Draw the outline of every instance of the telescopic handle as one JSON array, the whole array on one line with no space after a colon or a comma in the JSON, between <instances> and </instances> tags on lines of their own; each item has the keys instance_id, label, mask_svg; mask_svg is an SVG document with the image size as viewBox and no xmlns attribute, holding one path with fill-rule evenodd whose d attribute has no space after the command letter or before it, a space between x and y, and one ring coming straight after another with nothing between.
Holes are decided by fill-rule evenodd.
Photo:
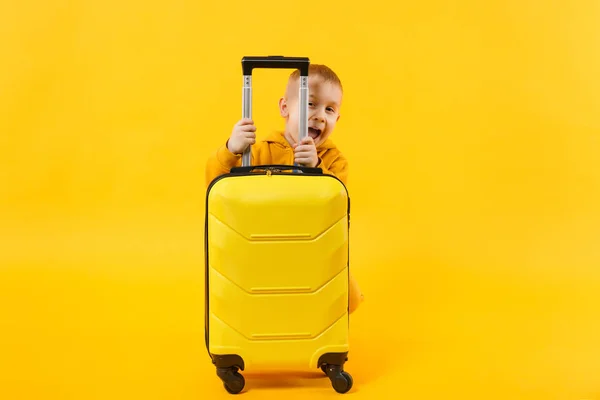
<instances>
[{"instance_id":1,"label":"telescopic handle","mask_svg":"<svg viewBox=\"0 0 600 400\"><path fill-rule=\"evenodd\" d=\"M307 57L262 56L246 56L242 58L243 81L242 102L242 118L252 119L252 76L253 70L258 68L269 69L298 69L300 73L299 98L299 141L308 135L308 76L310 61ZM242 156L242 166L251 166L251 146L248 146Z\"/></svg>"}]
</instances>

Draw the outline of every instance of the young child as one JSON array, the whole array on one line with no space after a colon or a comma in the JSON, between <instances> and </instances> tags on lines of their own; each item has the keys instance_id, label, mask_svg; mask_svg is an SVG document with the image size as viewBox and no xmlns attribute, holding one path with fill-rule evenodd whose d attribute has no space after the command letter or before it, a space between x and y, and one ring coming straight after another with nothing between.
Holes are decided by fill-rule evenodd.
<instances>
[{"instance_id":1,"label":"young child","mask_svg":"<svg viewBox=\"0 0 600 400\"><path fill-rule=\"evenodd\" d=\"M279 102L279 112L285 120L285 131L275 132L262 141L256 142L256 127L251 119L242 119L235 124L229 139L212 154L207 161L205 178L207 185L218 176L229 172L232 167L241 165L242 152L250 145L253 165L276 164L291 165L295 163L304 166L321 168L323 172L337 177L346 185L348 177L348 161L329 138L339 120L343 91L342 84L335 72L325 65L311 64L309 68L309 80L308 135L303 141L298 142L299 70L295 71L290 75L285 93ZM350 313L354 312L363 298L355 279L350 275Z\"/></svg>"}]
</instances>

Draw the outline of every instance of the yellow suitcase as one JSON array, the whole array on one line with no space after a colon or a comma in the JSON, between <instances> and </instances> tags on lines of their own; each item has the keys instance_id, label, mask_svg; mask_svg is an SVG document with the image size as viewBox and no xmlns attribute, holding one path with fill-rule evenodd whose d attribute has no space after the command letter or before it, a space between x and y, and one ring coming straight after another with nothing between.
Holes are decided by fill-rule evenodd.
<instances>
[{"instance_id":1,"label":"yellow suitcase","mask_svg":"<svg viewBox=\"0 0 600 400\"><path fill-rule=\"evenodd\" d=\"M346 394L353 386L352 376L343 370L349 351L349 243L350 199L345 185L334 176L323 174L321 169L286 165L252 166L249 151L243 157L242 165L217 178L209 185L206 196L205 253L206 291L205 335L207 350L228 393L237 394L245 388L245 378L240 372L248 369L301 371L320 368L329 378L335 391ZM242 62L244 74L243 115L250 118L252 68L298 68L301 73L300 133L307 134L308 58L270 57L243 57Z\"/></svg>"}]
</instances>

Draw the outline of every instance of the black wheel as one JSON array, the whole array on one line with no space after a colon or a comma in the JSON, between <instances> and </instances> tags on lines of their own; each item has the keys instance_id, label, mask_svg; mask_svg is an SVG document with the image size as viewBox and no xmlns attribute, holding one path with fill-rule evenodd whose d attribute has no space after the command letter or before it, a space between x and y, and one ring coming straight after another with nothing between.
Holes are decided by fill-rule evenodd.
<instances>
[{"instance_id":1,"label":"black wheel","mask_svg":"<svg viewBox=\"0 0 600 400\"><path fill-rule=\"evenodd\" d=\"M342 394L346 393L350 391L353 385L353 379L351 375L344 371L339 372L332 380L332 385L335 391Z\"/></svg>"},{"instance_id":2,"label":"black wheel","mask_svg":"<svg viewBox=\"0 0 600 400\"><path fill-rule=\"evenodd\" d=\"M234 372L226 378L223 382L224 387L228 393L233 394L239 394L244 388L245 384L245 380L243 376L238 372Z\"/></svg>"},{"instance_id":3,"label":"black wheel","mask_svg":"<svg viewBox=\"0 0 600 400\"><path fill-rule=\"evenodd\" d=\"M321 369L325 375L327 375L327 371L326 367L327 368L325 364L323 364L322 366L321 364Z\"/></svg>"}]
</instances>

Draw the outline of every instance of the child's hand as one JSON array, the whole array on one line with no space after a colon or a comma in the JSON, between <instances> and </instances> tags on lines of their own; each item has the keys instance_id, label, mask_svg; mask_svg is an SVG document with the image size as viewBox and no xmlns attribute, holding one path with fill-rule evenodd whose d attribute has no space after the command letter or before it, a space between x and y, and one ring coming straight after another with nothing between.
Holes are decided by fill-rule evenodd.
<instances>
[{"instance_id":1,"label":"child's hand","mask_svg":"<svg viewBox=\"0 0 600 400\"><path fill-rule=\"evenodd\" d=\"M230 137L227 143L227 146L230 152L234 154L240 154L244 152L248 146L255 144L256 140L256 133L255 135L256 128L252 120L247 118L243 118L235 124Z\"/></svg>"},{"instance_id":2,"label":"child's hand","mask_svg":"<svg viewBox=\"0 0 600 400\"><path fill-rule=\"evenodd\" d=\"M294 145L295 158L295 162L300 165L308 167L316 167L319 161L315 144L313 140L310 136L306 136L299 144Z\"/></svg>"}]
</instances>

